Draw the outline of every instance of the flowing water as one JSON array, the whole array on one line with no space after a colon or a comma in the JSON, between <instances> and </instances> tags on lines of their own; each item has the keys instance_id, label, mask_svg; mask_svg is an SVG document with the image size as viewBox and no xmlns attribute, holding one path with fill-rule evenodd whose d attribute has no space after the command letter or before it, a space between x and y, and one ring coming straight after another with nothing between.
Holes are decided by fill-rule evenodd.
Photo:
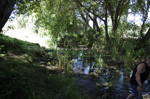
<instances>
[{"instance_id":1,"label":"flowing water","mask_svg":"<svg viewBox=\"0 0 150 99\"><path fill-rule=\"evenodd\" d=\"M98 54L92 54L93 56L90 56L91 54L89 56L87 54L85 58L84 56L85 56L82 50L74 59L73 65L74 67L74 71L81 74L88 75L92 73L98 73L99 78L98 79L96 82L94 80L94 84L95 84L99 83L105 85L103 86L107 86L105 88L111 87L113 90L113 92L111 91L107 93L110 97L108 98L113 99L126 99L127 96L131 93L131 89L129 85L129 76L127 76L124 72L124 68L118 68L118 66L110 66L106 65L107 66L101 66L104 65L104 64L99 63L101 62L104 63ZM150 87L147 83L147 80L146 83L143 85L145 86L143 90L144 97L149 97L144 95L149 95L148 92L150 91ZM85 84L90 80L86 80L82 83L86 83ZM93 55L99 56L97 57L93 57L95 56ZM150 98L144 98L146 99L150 99Z\"/></svg>"},{"instance_id":2,"label":"flowing water","mask_svg":"<svg viewBox=\"0 0 150 99\"><path fill-rule=\"evenodd\" d=\"M58 61L55 63L59 62L60 66L67 69L73 65L74 72L78 75L77 78L78 79L77 81L80 87L95 99L126 99L127 96L131 93L131 89L129 83L129 79L131 74L125 72L126 71L123 64L117 64L117 62L114 62L110 55L101 55L101 53L91 50L84 50L86 51L80 50L63 50L56 52L58 51L51 53L53 54L49 56L53 57L50 59ZM144 99L150 99L150 95L149 97L150 91L150 87L149 82L144 83L143 92Z\"/></svg>"}]
</instances>

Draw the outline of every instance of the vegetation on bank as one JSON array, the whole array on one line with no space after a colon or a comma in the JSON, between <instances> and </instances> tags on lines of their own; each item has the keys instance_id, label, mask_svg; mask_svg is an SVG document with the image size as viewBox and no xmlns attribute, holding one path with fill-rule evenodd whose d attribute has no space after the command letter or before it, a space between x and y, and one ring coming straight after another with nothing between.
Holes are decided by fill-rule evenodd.
<instances>
[{"instance_id":1,"label":"vegetation on bank","mask_svg":"<svg viewBox=\"0 0 150 99\"><path fill-rule=\"evenodd\" d=\"M49 37L49 45L55 47L71 49L82 47L93 50L89 50L97 52L96 54L90 55L92 53L85 52L86 54L81 57L89 61L95 62L97 64L94 66L103 66L103 69L107 70L108 66L119 67L123 68L126 73L130 74L131 68L133 68L137 62L143 61L150 53L150 38L150 20L149 16L150 4L149 0L81 0L17 0L13 0L10 3L9 0L3 0L0 4L0 14L1 12L0 21L0 33L10 15L14 6L13 16L9 17L13 20L11 21L17 20L17 27L12 24L8 26L8 29L16 29L23 28L30 29L35 33ZM57 74L51 74L45 67L40 67L38 63L40 58L44 56L44 49L37 44L33 44L26 42L21 41L1 35L0 38L0 88L4 90L0 90L0 98L29 98L34 99L42 98L40 99L51 98L55 99L60 98L64 98L66 99L71 97L76 99L81 98L86 98L86 96L82 95L75 85L74 80L67 77L63 75ZM56 62L49 62L50 65L56 65L70 71L72 64L69 59L73 59L71 55L65 53L60 51L52 54L56 58ZM91 57L87 57L87 53ZM134 16L134 19L129 19ZM104 67L102 63L106 64ZM135 19L138 18L138 21Z\"/></svg>"},{"instance_id":2,"label":"vegetation on bank","mask_svg":"<svg viewBox=\"0 0 150 99\"><path fill-rule=\"evenodd\" d=\"M15 20L18 26L14 26L14 24L9 25L8 28L23 28L30 29L35 33L49 37L49 45L54 48L58 47L63 48L77 48L80 46L84 46L87 48L93 49L99 51L105 60L105 55L109 54L115 63L123 64L123 67L129 68L125 71L130 72L129 69L134 67L134 63L142 61L150 54L149 47L150 41L149 43L150 34L149 12L150 6L149 8L150 3L148 0L142 1L144 0L102 0L98 1L86 0L88 1L82 0L43 0L45 1L35 0L31 1L27 0L21 1L23 0L12 0L16 2L15 10L13 11L14 15L10 17L13 21ZM7 5L7 2L1 4ZM62 57L57 56L60 58Z\"/></svg>"},{"instance_id":3,"label":"vegetation on bank","mask_svg":"<svg viewBox=\"0 0 150 99\"><path fill-rule=\"evenodd\" d=\"M38 64L40 58L44 55L44 48L39 48L41 47L37 44L30 43L28 42L22 41L2 35L0 37L0 90L0 98L3 99L54 99L85 99L90 98L84 95L84 93L80 92L74 81L74 79L61 74L51 74L51 72L47 69L38 65L40 64Z\"/></svg>"},{"instance_id":4,"label":"vegetation on bank","mask_svg":"<svg viewBox=\"0 0 150 99\"><path fill-rule=\"evenodd\" d=\"M32 26L32 31L36 32L37 34L49 36L50 40L50 44L55 47L64 48L77 48L80 46L84 46L101 52L104 48L104 50L101 54L105 55L108 52L111 56L112 60L117 63L122 63L124 68L129 68L125 71L130 72L129 69L134 67L134 63L142 61L150 54L149 47L148 45L150 44L149 39L150 35L149 20L148 13L149 15L149 9L150 2L147 0L144 1L140 0L109 0L105 1L105 0L96 1L88 0L87 1L83 0L61 0L63 1L57 0L47 0L41 1L37 0L31 1L26 0L22 1L23 0L17 0L16 5L16 10L14 10L16 17L11 19L17 21L19 27L15 28L31 28Z\"/></svg>"}]
</instances>

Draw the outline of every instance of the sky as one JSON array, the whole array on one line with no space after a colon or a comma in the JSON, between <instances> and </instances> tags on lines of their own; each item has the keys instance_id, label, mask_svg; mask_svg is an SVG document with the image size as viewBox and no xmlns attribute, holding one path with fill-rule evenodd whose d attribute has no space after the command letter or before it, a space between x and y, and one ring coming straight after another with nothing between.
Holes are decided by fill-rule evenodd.
<instances>
[{"instance_id":1,"label":"sky","mask_svg":"<svg viewBox=\"0 0 150 99\"><path fill-rule=\"evenodd\" d=\"M137 25L141 26L142 24L141 18L142 20L142 18L143 17L138 14L133 15L132 13L128 15L128 17L127 21L129 22L133 22ZM93 23L90 19L89 23L91 27L93 27ZM150 13L148 13L148 19L147 19L150 23ZM98 24L100 25L104 23L100 23L98 20ZM130 12L131 12L130 8L129 11ZM149 10L149 12L150 12L150 11Z\"/></svg>"}]
</instances>

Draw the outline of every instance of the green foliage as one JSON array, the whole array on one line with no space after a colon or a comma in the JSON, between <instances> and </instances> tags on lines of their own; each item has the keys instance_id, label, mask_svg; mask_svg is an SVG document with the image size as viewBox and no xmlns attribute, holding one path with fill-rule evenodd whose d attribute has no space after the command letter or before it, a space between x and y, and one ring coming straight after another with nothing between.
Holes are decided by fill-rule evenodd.
<instances>
[{"instance_id":1,"label":"green foliage","mask_svg":"<svg viewBox=\"0 0 150 99\"><path fill-rule=\"evenodd\" d=\"M46 30L47 34L51 35L54 43L57 44L60 44L58 43L60 39L64 39L65 36L70 36L70 35L74 34L77 35L82 33L86 35L88 35L87 34L91 36L91 39L87 44L87 45L91 47L95 40L92 40L92 38L95 36L96 32L102 32L104 31L99 31L100 27L100 24L96 27L94 27L90 26L89 21L92 21L93 24L98 23L97 20L104 26L105 30L104 32L108 30L105 28L109 28L108 31L111 31L107 34L109 35L113 35L117 38L118 37L114 35L119 35L116 32L121 25L122 29L125 26L120 23L124 20L128 21L127 20L129 13L128 9L132 9L133 14L136 14L138 11L142 13L143 17L147 15L145 10L148 9L149 2L147 1L138 0L134 2L129 0L117 0L101 1L97 1L87 0L89 1L81 0L31 0L33 1L27 0L18 0L16 8L20 11L17 13L22 13L27 15L34 14L36 18L36 26L42 28L41 30ZM91 30L89 29L91 28L95 31L93 34L90 32L86 32ZM107 35L105 35L101 38L105 39ZM106 33L102 33L98 36L101 36ZM90 39L87 37L89 36L85 37L85 40ZM121 33L126 35L127 32L126 32ZM71 39L68 37L66 41ZM110 20L112 24L108 24L110 23ZM105 21L106 22L108 23L106 25ZM93 37L91 35L95 35ZM133 11L136 10L137 8L137 11ZM130 6L128 5L131 4ZM95 20L96 22L93 21ZM129 31L131 30L130 28ZM65 40L64 43L65 45Z\"/></svg>"},{"instance_id":2,"label":"green foliage","mask_svg":"<svg viewBox=\"0 0 150 99\"><path fill-rule=\"evenodd\" d=\"M0 93L0 98L3 99L7 98L8 99L31 99L58 99L62 98L67 99L73 98L71 99L76 99L78 98L83 99L88 98L80 92L76 86L74 79L72 79L62 75L52 74L48 73L49 71L44 68L38 67L32 64L27 63L29 64L26 66L19 63L18 65L19 59L17 62L12 60L11 61L11 62L5 63L8 61L3 62L2 66L0 68L1 68L0 73L0 88L4 90L1 90ZM10 63L12 64L10 67ZM11 63L12 61L14 63Z\"/></svg>"},{"instance_id":3,"label":"green foliage","mask_svg":"<svg viewBox=\"0 0 150 99\"><path fill-rule=\"evenodd\" d=\"M15 70L15 69L16 68L12 69L7 68L8 65L4 65L4 64L2 65L6 67L1 67L0 68L1 68L0 73L0 87L1 89L0 94L0 98L3 99L21 99L19 98L23 99L27 99L30 95L31 97L32 90L33 92L32 87L33 87L32 84L31 79L27 78L29 77L25 75L24 72L19 69ZM17 71L18 70L20 71Z\"/></svg>"},{"instance_id":4,"label":"green foliage","mask_svg":"<svg viewBox=\"0 0 150 99\"><path fill-rule=\"evenodd\" d=\"M2 35L0 38L1 46L1 48L0 53L4 53L7 55L5 56L1 56L0 59L0 99L91 99L88 97L83 93L79 90L74 80L75 79L73 79L61 74L51 74L49 70L43 67L37 66L39 65L37 59L37 57L41 57L41 54L44 53L42 47L41 49L38 45L26 42L11 38ZM21 52L20 50L18 51L17 49L21 49Z\"/></svg>"},{"instance_id":5,"label":"green foliage","mask_svg":"<svg viewBox=\"0 0 150 99\"><path fill-rule=\"evenodd\" d=\"M137 42L141 39L143 33L140 33L140 31L144 32L148 27L149 22L147 21L147 17L149 9L149 1L137 0L133 1L127 0L109 0L105 1L79 0L31 0L33 1L27 0L18 0L17 10L19 8L19 12L27 14L27 15L34 14L36 18L36 22L35 23L38 29L35 30L40 30L43 34L47 34L51 36L52 40L58 47L69 48L75 48L79 45L86 45L87 48L93 48L99 50L105 50L110 52L112 59L118 63L124 63L124 67L128 66L132 68L133 63L138 60L139 57L141 60L150 53L145 49L150 48L146 46L135 52L135 47L140 46ZM128 18L131 13L134 15L138 14L142 16L143 27L138 24L134 24L137 22L128 22ZM66 64L70 64L67 58L71 56L58 55L61 60L59 63L60 66L62 63L64 68ZM93 27L89 24L90 20L93 24ZM106 41L106 37L109 36L109 40ZM98 27L94 26L97 21ZM105 34L108 30L108 36ZM145 22L144 20L145 17Z\"/></svg>"},{"instance_id":6,"label":"green foliage","mask_svg":"<svg viewBox=\"0 0 150 99\"><path fill-rule=\"evenodd\" d=\"M49 63L52 65L56 65L57 67L65 69L67 73L72 73L73 71L73 67L72 63L73 65L73 60L74 56L78 54L79 53L75 51L71 51L60 49L58 49L56 50L51 53L48 54L52 57L53 57L54 60L51 62Z\"/></svg>"},{"instance_id":7,"label":"green foliage","mask_svg":"<svg viewBox=\"0 0 150 99\"><path fill-rule=\"evenodd\" d=\"M39 53L45 51L43 49L39 49L39 44L32 44L28 42L23 41L15 39L16 38L11 38L7 36L2 35L0 38L0 45L4 45L3 46L0 51L4 54L9 54L10 53L17 54L18 55L27 53L27 55L35 57L33 56L37 54L35 53Z\"/></svg>"},{"instance_id":8,"label":"green foliage","mask_svg":"<svg viewBox=\"0 0 150 99\"><path fill-rule=\"evenodd\" d=\"M24 42L18 42L20 41L10 38L9 38L6 36L1 36L0 39L0 45L3 45L6 46L2 48L2 51L7 51L12 49L13 51L13 48L17 49L17 51L21 50L24 44L22 43Z\"/></svg>"},{"instance_id":9,"label":"green foliage","mask_svg":"<svg viewBox=\"0 0 150 99\"><path fill-rule=\"evenodd\" d=\"M18 28L26 28L27 24L27 22L28 20L23 17L25 16L20 16L20 18L19 16L17 20Z\"/></svg>"}]
</instances>

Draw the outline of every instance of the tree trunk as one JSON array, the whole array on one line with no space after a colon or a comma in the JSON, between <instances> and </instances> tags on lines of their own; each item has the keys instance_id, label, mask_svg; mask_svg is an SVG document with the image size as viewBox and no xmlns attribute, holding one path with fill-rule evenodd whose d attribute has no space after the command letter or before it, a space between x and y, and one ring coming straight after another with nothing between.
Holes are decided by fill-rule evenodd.
<instances>
[{"instance_id":1,"label":"tree trunk","mask_svg":"<svg viewBox=\"0 0 150 99\"><path fill-rule=\"evenodd\" d=\"M120 0L116 2L118 3L114 4L113 3L112 5L110 0L106 0L106 4L108 5L106 5L108 10L111 17L112 25L112 32L115 37L115 33L119 25L120 19L123 15L123 13L124 13L129 10L125 10L129 8L128 7L130 2L130 0Z\"/></svg>"},{"instance_id":2,"label":"tree trunk","mask_svg":"<svg viewBox=\"0 0 150 99\"><path fill-rule=\"evenodd\" d=\"M108 16L107 10L108 12L107 6L105 6L105 21L104 22L105 26L105 30L106 40L108 44L109 42L109 40L108 27L107 21L108 22L107 16L108 18L107 14ZM106 0L106 4L107 4L107 0Z\"/></svg>"},{"instance_id":3,"label":"tree trunk","mask_svg":"<svg viewBox=\"0 0 150 99\"><path fill-rule=\"evenodd\" d=\"M99 32L100 37L101 36L101 32L99 26L98 27L97 17L95 15L92 21L93 21L93 28L98 32Z\"/></svg>"},{"instance_id":4,"label":"tree trunk","mask_svg":"<svg viewBox=\"0 0 150 99\"><path fill-rule=\"evenodd\" d=\"M1 33L2 29L9 18L9 16L10 16L12 11L13 11L14 6L16 2L16 0L0 0L0 31Z\"/></svg>"},{"instance_id":5,"label":"tree trunk","mask_svg":"<svg viewBox=\"0 0 150 99\"><path fill-rule=\"evenodd\" d=\"M140 34L143 39L144 36L143 32L144 26L148 17L149 9L149 3L147 3L147 8L142 10L143 16L143 22L141 28ZM139 2L138 2L140 6L141 7L141 3ZM148 0L148 2L149 2L149 1ZM142 9L143 8L141 8L141 9Z\"/></svg>"}]
</instances>

